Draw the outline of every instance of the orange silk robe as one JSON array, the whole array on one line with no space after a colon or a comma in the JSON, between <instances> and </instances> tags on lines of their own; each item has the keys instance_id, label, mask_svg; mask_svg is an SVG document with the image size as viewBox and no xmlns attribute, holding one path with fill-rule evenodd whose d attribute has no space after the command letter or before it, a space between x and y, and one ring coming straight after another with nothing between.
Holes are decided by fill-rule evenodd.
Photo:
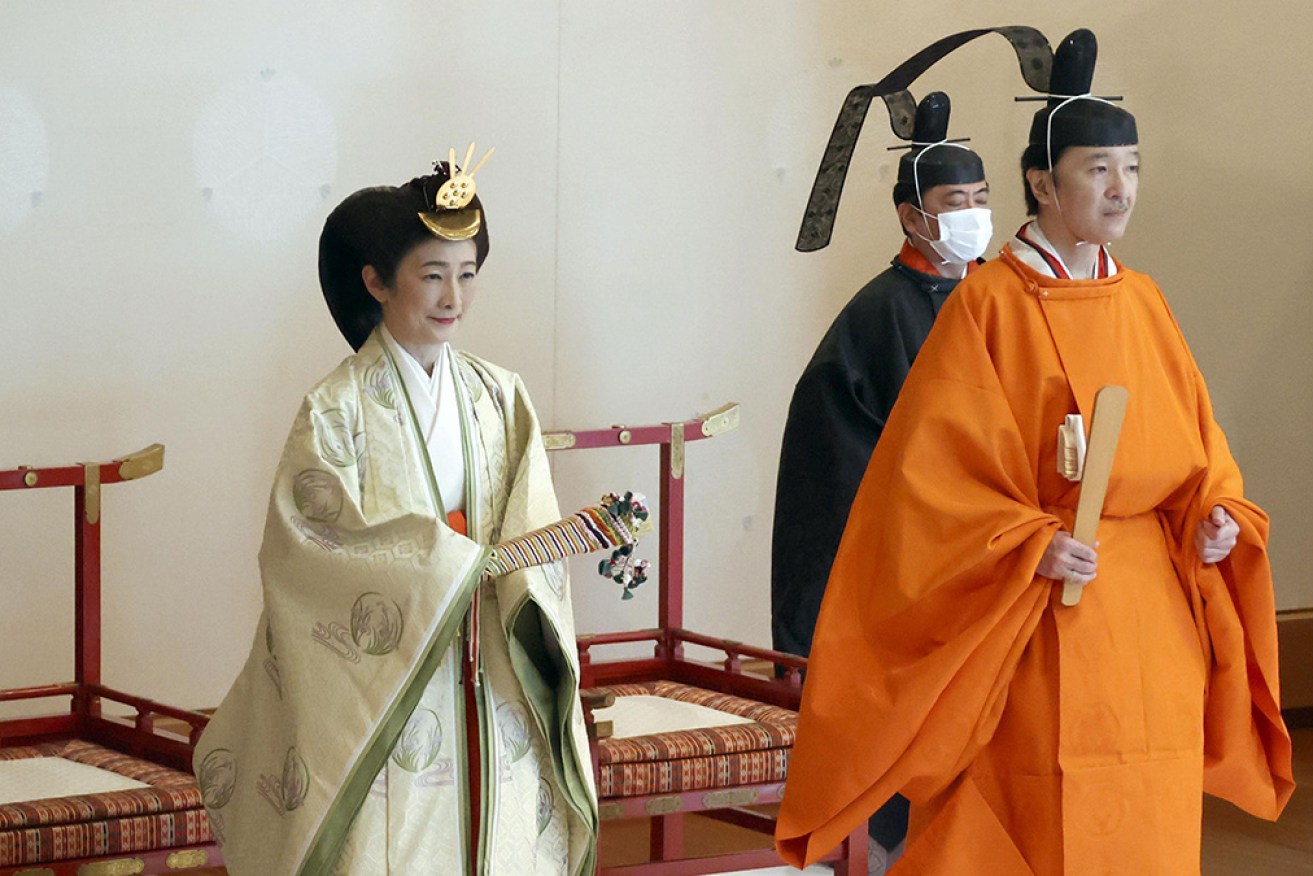
<instances>
[{"instance_id":1,"label":"orange silk robe","mask_svg":"<svg viewBox=\"0 0 1313 876\"><path fill-rule=\"evenodd\" d=\"M908 847L893 874L1198 874L1202 793L1207 791L1274 820L1292 792L1289 737L1279 712L1274 601L1266 548L1268 518L1244 497L1241 476L1213 415L1202 377L1159 289L1146 275L1126 269L1104 280L1064 281L1038 275L1007 251L974 273L949 297L904 386L857 494L822 604L776 841L784 860L802 867L834 847L896 791L913 801ZM1060 606L1061 584L1034 574L1046 547L1059 528L1070 532L1080 489L1057 474L1057 428L1071 412L1091 420L1095 392L1106 383L1127 386L1129 402L1099 532L1099 573L1076 608ZM1204 567L1193 544L1195 528L1215 504L1222 504L1241 526L1239 541L1227 561Z\"/></svg>"}]
</instances>

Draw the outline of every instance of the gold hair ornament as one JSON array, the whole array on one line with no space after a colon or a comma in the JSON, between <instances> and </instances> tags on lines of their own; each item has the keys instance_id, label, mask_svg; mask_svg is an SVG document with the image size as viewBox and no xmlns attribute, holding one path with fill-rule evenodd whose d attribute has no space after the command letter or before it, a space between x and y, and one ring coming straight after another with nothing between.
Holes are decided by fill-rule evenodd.
<instances>
[{"instance_id":1,"label":"gold hair ornament","mask_svg":"<svg viewBox=\"0 0 1313 876\"><path fill-rule=\"evenodd\" d=\"M475 151L475 142L470 143L462 167L457 167L455 148L449 149L448 173L450 178L440 187L435 195L433 210L418 213L419 218L432 233L445 240L460 241L473 238L482 227L482 217L480 209L466 209L476 195L475 175L494 152L495 147L489 149L471 170L466 172L463 167L468 167Z\"/></svg>"}]
</instances>

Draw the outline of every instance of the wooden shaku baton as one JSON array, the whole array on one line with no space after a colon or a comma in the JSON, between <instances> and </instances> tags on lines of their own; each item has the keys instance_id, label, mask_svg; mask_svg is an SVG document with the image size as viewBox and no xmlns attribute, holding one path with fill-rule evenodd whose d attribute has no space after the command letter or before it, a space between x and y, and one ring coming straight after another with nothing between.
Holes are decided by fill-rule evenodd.
<instances>
[{"instance_id":1,"label":"wooden shaku baton","mask_svg":"<svg viewBox=\"0 0 1313 876\"><path fill-rule=\"evenodd\" d=\"M1128 390L1123 386L1109 385L1100 389L1096 395L1080 493L1072 536L1077 541L1090 546L1095 543L1116 449L1128 401ZM1068 577L1064 583L1061 601L1064 606L1073 606L1079 603L1085 585Z\"/></svg>"}]
</instances>

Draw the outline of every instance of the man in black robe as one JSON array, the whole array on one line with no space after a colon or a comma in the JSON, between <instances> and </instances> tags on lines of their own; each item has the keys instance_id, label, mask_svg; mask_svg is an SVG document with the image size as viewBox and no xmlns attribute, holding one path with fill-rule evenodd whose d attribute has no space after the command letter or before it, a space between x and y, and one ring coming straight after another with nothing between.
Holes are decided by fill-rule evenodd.
<instances>
[{"instance_id":1,"label":"man in black robe","mask_svg":"<svg viewBox=\"0 0 1313 876\"><path fill-rule=\"evenodd\" d=\"M823 593L856 491L900 389L942 303L960 279L976 266L992 232L987 205L989 191L981 158L961 144L945 142L950 105L946 95L936 91L918 105L912 149L901 159L893 199L906 240L889 267L864 286L836 317L796 385L785 426L777 484L772 553L772 633L774 649L805 656L809 654ZM873 865L903 840L907 827L907 800L897 795L871 819Z\"/></svg>"}]
</instances>

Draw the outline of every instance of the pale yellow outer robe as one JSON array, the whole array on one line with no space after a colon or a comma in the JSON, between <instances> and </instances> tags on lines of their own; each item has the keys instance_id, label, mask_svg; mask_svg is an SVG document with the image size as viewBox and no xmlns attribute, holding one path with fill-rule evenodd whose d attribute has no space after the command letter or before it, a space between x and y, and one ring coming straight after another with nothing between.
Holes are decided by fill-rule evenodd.
<instances>
[{"instance_id":1,"label":"pale yellow outer robe","mask_svg":"<svg viewBox=\"0 0 1313 876\"><path fill-rule=\"evenodd\" d=\"M568 581L560 564L523 571L479 585L490 545L560 519L536 417L518 376L462 352L454 357L462 419L470 539L449 528L396 364L375 334L307 396L289 437L274 483L260 561L265 604L250 657L198 745L195 764L210 818L233 876L283 874L488 873L569 874L592 872L598 816L578 693L578 671ZM465 614L476 593L481 604L479 701L484 773L481 848L469 850L464 701L459 679Z\"/></svg>"}]
</instances>

